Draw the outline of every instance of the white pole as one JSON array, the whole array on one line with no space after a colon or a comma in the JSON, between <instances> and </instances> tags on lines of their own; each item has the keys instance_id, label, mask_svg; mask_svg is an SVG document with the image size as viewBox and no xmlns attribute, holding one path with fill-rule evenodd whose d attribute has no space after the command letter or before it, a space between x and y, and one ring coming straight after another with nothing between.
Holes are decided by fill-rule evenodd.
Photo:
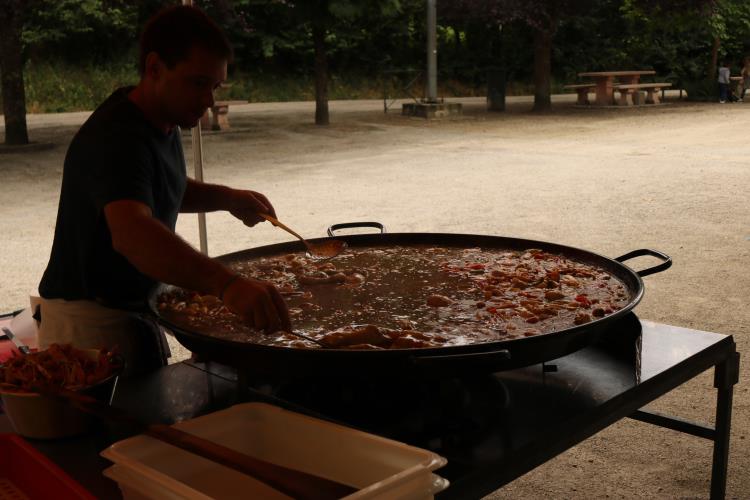
<instances>
[{"instance_id":1,"label":"white pole","mask_svg":"<svg viewBox=\"0 0 750 500\"><path fill-rule=\"evenodd\" d=\"M201 125L200 120L192 130L192 140L194 164L194 177L196 181L203 182L203 163L202 146ZM198 213L198 222L200 249L202 253L208 255L207 244L207 235L206 218L205 213ZM193 5L192 0L182 0L182 5Z\"/></svg>"},{"instance_id":2,"label":"white pole","mask_svg":"<svg viewBox=\"0 0 750 500\"><path fill-rule=\"evenodd\" d=\"M203 174L202 161L203 161L202 148L201 124L199 122L192 130L192 140L194 156L194 176L196 181L203 182ZM197 214L198 216L198 222L200 246L201 253L208 254L207 245L207 236L206 217L205 213L201 212Z\"/></svg>"}]
</instances>

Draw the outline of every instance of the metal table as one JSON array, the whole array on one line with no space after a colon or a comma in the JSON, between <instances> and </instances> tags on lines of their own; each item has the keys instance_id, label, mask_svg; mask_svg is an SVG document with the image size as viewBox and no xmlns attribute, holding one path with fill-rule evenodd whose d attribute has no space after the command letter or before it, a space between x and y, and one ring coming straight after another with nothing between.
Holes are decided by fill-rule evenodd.
<instances>
[{"instance_id":1,"label":"metal table","mask_svg":"<svg viewBox=\"0 0 750 500\"><path fill-rule=\"evenodd\" d=\"M448 458L448 465L436 472L451 481L451 486L437 496L442 499L481 497L497 489L626 416L714 441L713 466L711 473L711 499L721 499L725 494L733 386L738 382L739 358L732 336L670 326L641 320L642 333L632 328L613 329L601 343L545 364L481 377L464 382L470 394L489 383L499 388L496 402L482 396L466 409L452 405L445 419L434 419L435 408L421 408L418 403L403 411L394 411L377 425L357 417L341 405L285 396L259 381L250 380L230 367L209 363L184 362L164 368L151 376L123 383L117 388L114 404L149 422L171 423L218 410L243 400L263 400L291 409L337 421L432 450ZM31 441L34 445L98 497L115 498L119 494L116 485L98 473L109 464L97 454L110 443L127 435L127 431L108 427L82 437L49 442ZM715 368L714 385L718 391L715 428L640 410L643 406L710 368ZM552 426L546 416L553 412L556 417ZM634 314L627 321L639 323ZM0 427L8 427L5 419Z\"/></svg>"}]
</instances>

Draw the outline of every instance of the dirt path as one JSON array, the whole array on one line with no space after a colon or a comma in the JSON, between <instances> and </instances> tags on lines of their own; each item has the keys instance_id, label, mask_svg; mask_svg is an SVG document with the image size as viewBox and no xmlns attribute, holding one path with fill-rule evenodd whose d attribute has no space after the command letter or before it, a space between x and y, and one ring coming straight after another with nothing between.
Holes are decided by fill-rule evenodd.
<instances>
[{"instance_id":1,"label":"dirt path","mask_svg":"<svg viewBox=\"0 0 750 500\"><path fill-rule=\"evenodd\" d=\"M205 180L256 189L268 195L285 222L307 236L323 235L326 226L334 222L376 219L393 231L430 231L497 234L560 242L615 257L637 248L652 247L671 255L676 263L669 271L646 278L646 297L637 310L641 318L735 335L740 352L747 352L750 335L750 266L750 170L748 136L750 105L672 103L656 108L616 109L579 109L569 99L555 96L554 111L543 115L529 114L528 99L511 99L507 113L486 115L481 100L467 99L464 118L433 123L384 113L379 101L335 102L331 105L333 126L320 129L311 124L313 103L255 104L231 108L232 131L204 135ZM499 491L496 498L707 498L712 449L706 441L631 421L620 422ZM0 154L2 261L0 312L24 307L46 264L52 239L62 162L66 146L86 113L30 116L31 139L55 143L54 149L22 154ZM735 397L728 498L750 498L750 397L746 382L750 373L745 362ZM266 225L250 230L223 214L208 214L209 250L214 255L287 239L287 235ZM713 422L712 376L705 374L654 403L653 409L705 422ZM178 223L178 233L197 245L196 217L185 216ZM189 137L185 139L187 157L192 157ZM649 259L632 263L646 267Z\"/></svg>"}]
</instances>

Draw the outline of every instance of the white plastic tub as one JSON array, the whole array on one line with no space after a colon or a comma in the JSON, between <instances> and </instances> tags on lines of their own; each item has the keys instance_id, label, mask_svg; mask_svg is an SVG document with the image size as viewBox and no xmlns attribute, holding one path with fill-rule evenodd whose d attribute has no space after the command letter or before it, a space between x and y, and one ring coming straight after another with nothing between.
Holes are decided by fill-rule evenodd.
<instances>
[{"instance_id":1,"label":"white plastic tub","mask_svg":"<svg viewBox=\"0 0 750 500\"><path fill-rule=\"evenodd\" d=\"M359 488L349 499L428 499L448 486L448 481L430 472L448 463L443 457L429 451L261 403L246 403L174 425L180 429L267 461L333 480ZM116 464L103 472L117 482L126 500L150 498L169 499L245 498L282 499L288 497L250 477L152 438L141 435L115 443L100 454Z\"/></svg>"}]
</instances>

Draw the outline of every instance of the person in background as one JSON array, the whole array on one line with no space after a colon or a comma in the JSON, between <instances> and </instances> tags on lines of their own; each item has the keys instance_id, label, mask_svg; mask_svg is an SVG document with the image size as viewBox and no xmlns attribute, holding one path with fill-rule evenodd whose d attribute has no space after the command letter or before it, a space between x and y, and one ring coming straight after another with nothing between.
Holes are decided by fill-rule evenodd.
<instances>
[{"instance_id":1,"label":"person in background","mask_svg":"<svg viewBox=\"0 0 750 500\"><path fill-rule=\"evenodd\" d=\"M278 290L268 283L245 278L219 262L200 253L174 233L178 212L227 211L250 227L263 220L258 213L276 214L268 198L258 192L202 183L187 177L180 129L194 127L214 100L214 92L225 79L232 50L222 31L199 8L174 5L159 12L147 22L140 41L139 84L117 90L95 110L73 138L66 155L55 231L50 259L40 283L39 344L41 350L52 343L70 343L79 348L118 347L126 362L126 376L149 371L165 365L170 352L162 332L146 314L147 300L159 281L219 297L225 306L254 327L269 332L291 329L288 310Z\"/></svg>"},{"instance_id":2,"label":"person in background","mask_svg":"<svg viewBox=\"0 0 750 500\"><path fill-rule=\"evenodd\" d=\"M746 91L750 86L750 56L746 56L744 60L743 65L741 72L742 82L742 89L740 99L744 100L745 95Z\"/></svg>"},{"instance_id":3,"label":"person in background","mask_svg":"<svg viewBox=\"0 0 750 500\"><path fill-rule=\"evenodd\" d=\"M729 98L730 70L726 62L723 59L718 71L719 99L719 103L725 103Z\"/></svg>"}]
</instances>

